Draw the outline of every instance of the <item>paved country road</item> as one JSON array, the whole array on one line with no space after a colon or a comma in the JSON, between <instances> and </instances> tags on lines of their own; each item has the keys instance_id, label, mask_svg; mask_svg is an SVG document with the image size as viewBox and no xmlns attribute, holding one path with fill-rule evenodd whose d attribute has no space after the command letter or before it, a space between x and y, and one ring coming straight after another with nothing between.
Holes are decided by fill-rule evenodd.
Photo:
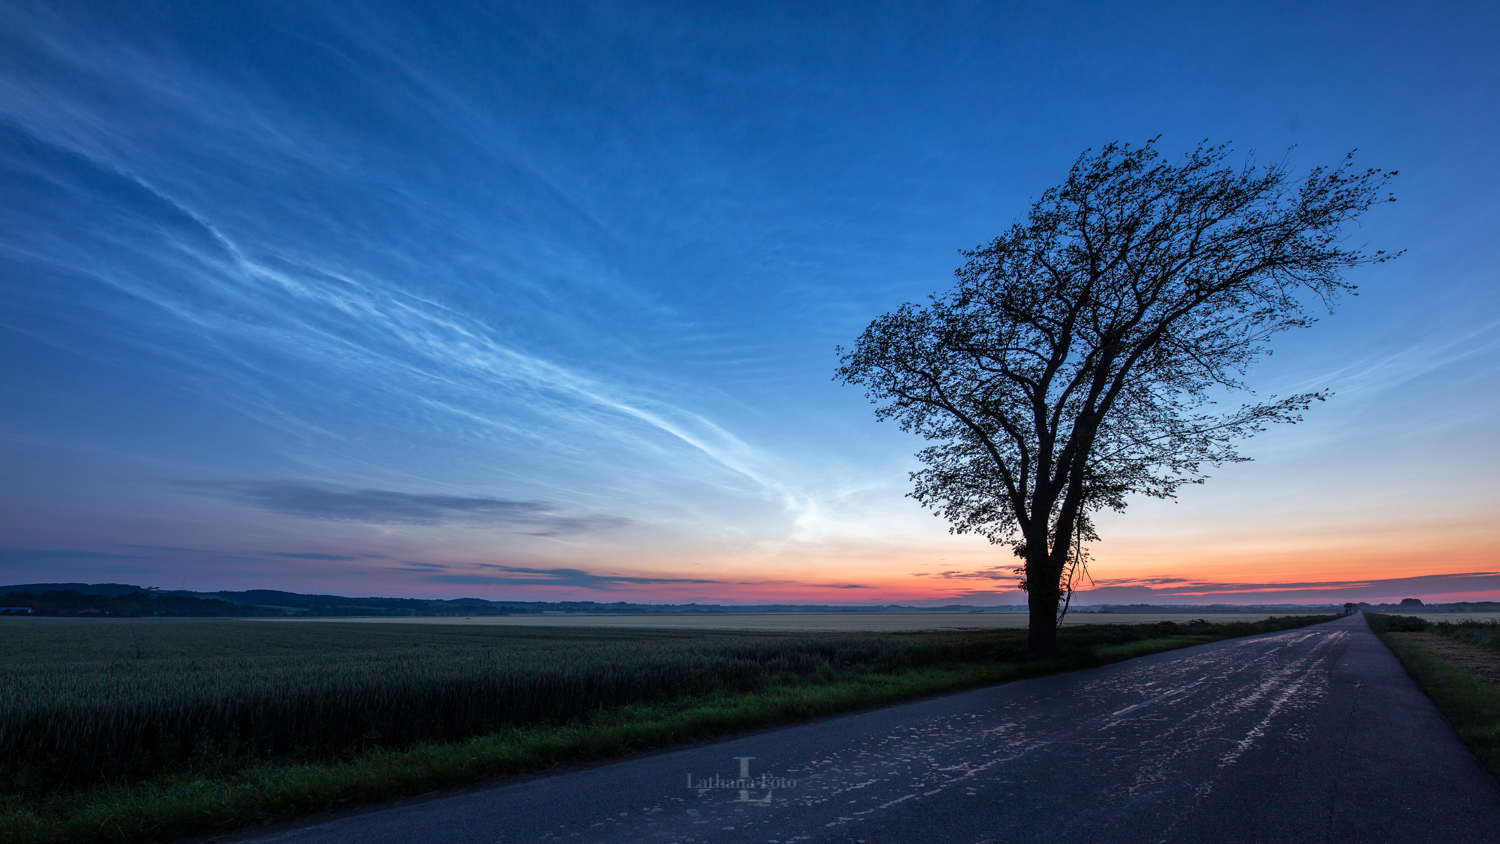
<instances>
[{"instance_id":1,"label":"paved country road","mask_svg":"<svg viewBox=\"0 0 1500 844\"><path fill-rule=\"evenodd\" d=\"M367 812L245 839L303 844L414 842L917 842L1445 842L1500 842L1500 791L1360 616L1311 627L1195 647L1095 669L1019 682L750 736L577 772Z\"/></svg>"}]
</instances>

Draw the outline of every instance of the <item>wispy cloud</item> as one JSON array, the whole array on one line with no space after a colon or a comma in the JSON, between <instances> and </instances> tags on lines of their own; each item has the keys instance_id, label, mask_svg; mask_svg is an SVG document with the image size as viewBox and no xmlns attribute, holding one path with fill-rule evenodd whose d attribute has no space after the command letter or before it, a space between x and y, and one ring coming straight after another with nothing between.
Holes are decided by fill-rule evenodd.
<instances>
[{"instance_id":1,"label":"wispy cloud","mask_svg":"<svg viewBox=\"0 0 1500 844\"><path fill-rule=\"evenodd\" d=\"M1467 572L1380 579L1276 582L1216 582L1175 577L1099 579L1093 588L1079 591L1080 599L1089 603L1175 601L1192 597L1194 603L1241 603L1276 600L1373 600L1428 595L1451 595L1467 593L1500 593L1500 572Z\"/></svg>"},{"instance_id":2,"label":"wispy cloud","mask_svg":"<svg viewBox=\"0 0 1500 844\"><path fill-rule=\"evenodd\" d=\"M74 550L54 549L0 548L0 562L28 562L48 560L83 559L99 559L140 560L149 558L138 555L128 555Z\"/></svg>"},{"instance_id":3,"label":"wispy cloud","mask_svg":"<svg viewBox=\"0 0 1500 844\"><path fill-rule=\"evenodd\" d=\"M482 564L478 567L501 573L497 574L470 572L435 574L426 575L422 579L435 582L470 585L493 585L571 587L602 591L609 591L628 586L671 584L719 584L725 581L708 579L617 575L613 574L598 574L579 569L567 568L536 568L486 564Z\"/></svg>"},{"instance_id":4,"label":"wispy cloud","mask_svg":"<svg viewBox=\"0 0 1500 844\"><path fill-rule=\"evenodd\" d=\"M1194 582L1188 578L1167 576L1157 577L1122 578L1112 579L1100 579L1093 581L1100 587L1108 586L1112 587L1133 586L1139 586L1155 588L1171 584L1188 584Z\"/></svg>"},{"instance_id":5,"label":"wispy cloud","mask_svg":"<svg viewBox=\"0 0 1500 844\"><path fill-rule=\"evenodd\" d=\"M434 450L478 454L515 476L552 479L569 472L587 484L639 491L631 477L679 477L742 501L768 502L793 520L791 540L821 539L837 521L817 480L742 437L713 387L639 352L656 344L683 344L720 354L731 337L648 290L617 260L634 218L600 202L596 180L515 137L511 124L440 74L369 32L344 32L382 60L352 72L361 84L438 121L422 138L424 159L490 175L474 197L405 166L383 135L345 135L351 129L211 73L194 72L194 58L164 49L133 49L116 40L90 38L36 19L37 46L56 73L36 74L4 91L16 143L30 151L17 164L41 182L66 186L74 207L55 209L68 222L32 236L0 237L0 252L80 286L88 330L47 332L47 340L99 358L125 346L193 385L193 391L284 432L285 451L325 465L351 442L440 443ZM114 94L85 102L54 86L65 77ZM681 507L657 494L633 500L642 507ZM225 173L256 172L257 191ZM150 115L105 105L121 101L140 102ZM83 309L51 308L60 317Z\"/></svg>"},{"instance_id":6,"label":"wispy cloud","mask_svg":"<svg viewBox=\"0 0 1500 844\"><path fill-rule=\"evenodd\" d=\"M993 566L975 571L966 571L952 570L937 572L918 572L911 575L918 577L930 577L942 579L1013 580L1018 578L1014 571L1015 566Z\"/></svg>"},{"instance_id":7,"label":"wispy cloud","mask_svg":"<svg viewBox=\"0 0 1500 844\"><path fill-rule=\"evenodd\" d=\"M1500 345L1500 319L1477 325L1464 325L1453 331L1434 335L1393 350L1383 349L1354 360L1304 383L1304 389L1315 389L1332 384L1340 393L1357 395L1392 390L1444 367L1487 352Z\"/></svg>"},{"instance_id":8,"label":"wispy cloud","mask_svg":"<svg viewBox=\"0 0 1500 844\"><path fill-rule=\"evenodd\" d=\"M1174 576L1098 579L1091 587L1079 589L1073 600L1079 604L1230 604L1369 601L1377 602L1409 597L1439 596L1444 600L1493 600L1500 597L1500 572L1467 572L1380 579L1274 582L1218 582ZM1006 588L969 588L953 595L957 600L1007 598L1016 603L1024 600L1024 593L1012 586ZM956 580L986 579L985 573L943 573Z\"/></svg>"},{"instance_id":9,"label":"wispy cloud","mask_svg":"<svg viewBox=\"0 0 1500 844\"><path fill-rule=\"evenodd\" d=\"M186 485L276 513L304 518L374 524L444 525L459 524L497 526L532 535L555 536L589 532L626 526L630 520L611 515L568 515L556 505L545 502L514 500L491 497L348 488L331 485L289 481L285 482L194 482ZM311 559L355 559L336 555L275 554L281 556Z\"/></svg>"},{"instance_id":10,"label":"wispy cloud","mask_svg":"<svg viewBox=\"0 0 1500 844\"><path fill-rule=\"evenodd\" d=\"M507 339L489 320L451 306L402 275L416 256L387 242L351 243L336 251L292 231L268 231L264 219L233 226L183 186L169 164L141 159L104 116L79 111L61 124L38 90L8 91L18 123L6 127L29 152L22 166L53 182L71 185L109 238L94 230L60 230L43 237L7 239L0 246L12 258L110 288L122 297L90 297L90 307L107 307L112 336L203 382L204 394L303 437L338 438L341 427L320 414L327 385L338 384L343 402L379 407L383 414L431 426L439 415L451 426L481 426L487 433L576 447L580 443L674 452L684 446L785 502L788 488L767 474L754 450L716 421L661 396L693 392L666 382L660 373L621 368L618 354L599 357L608 364L588 373ZM86 59L55 43L63 61L84 65L94 75L111 61L119 63L118 83L147 86L136 94L146 101L190 105L196 112L171 116L186 123L221 118L234 136L274 122L232 92L161 65L167 58L115 53ZM327 161L301 160L308 148L279 136L256 139L255 155L289 178L311 165L325 179ZM573 267L568 284L586 284L586 275L611 273L576 256L551 256L536 271L552 276L560 265ZM152 80L171 77L184 81L165 97ZM379 258L361 263L350 260L349 249ZM298 208L305 215L326 215L326 208ZM506 273L503 287L527 283ZM85 345L74 350L96 356L101 350ZM433 231L433 239L447 240L452 232ZM467 232L489 242L493 233ZM666 388L642 391L644 383Z\"/></svg>"},{"instance_id":11,"label":"wispy cloud","mask_svg":"<svg viewBox=\"0 0 1500 844\"><path fill-rule=\"evenodd\" d=\"M402 562L405 567L412 570L425 571L447 571L451 567L444 565L419 561L403 560Z\"/></svg>"},{"instance_id":12,"label":"wispy cloud","mask_svg":"<svg viewBox=\"0 0 1500 844\"><path fill-rule=\"evenodd\" d=\"M306 552L301 553L293 552L270 552L270 556L315 561L352 561L360 558L357 556L328 554L324 553Z\"/></svg>"}]
</instances>

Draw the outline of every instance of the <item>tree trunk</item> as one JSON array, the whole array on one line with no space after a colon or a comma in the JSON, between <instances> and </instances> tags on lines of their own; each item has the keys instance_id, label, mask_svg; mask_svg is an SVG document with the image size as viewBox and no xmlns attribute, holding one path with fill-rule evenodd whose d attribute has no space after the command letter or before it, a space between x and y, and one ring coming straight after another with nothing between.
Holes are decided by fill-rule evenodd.
<instances>
[{"instance_id":1,"label":"tree trunk","mask_svg":"<svg viewBox=\"0 0 1500 844\"><path fill-rule=\"evenodd\" d=\"M1059 576L1049 564L1028 560L1026 570L1029 616L1028 639L1028 650L1035 655L1047 655L1055 652L1057 648L1057 610L1060 598Z\"/></svg>"}]
</instances>

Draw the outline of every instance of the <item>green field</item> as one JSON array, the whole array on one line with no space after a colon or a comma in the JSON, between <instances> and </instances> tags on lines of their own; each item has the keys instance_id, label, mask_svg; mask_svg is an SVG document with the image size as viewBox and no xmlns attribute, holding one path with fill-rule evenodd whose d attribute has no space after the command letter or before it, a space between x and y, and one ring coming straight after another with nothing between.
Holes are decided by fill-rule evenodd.
<instances>
[{"instance_id":1,"label":"green field","mask_svg":"<svg viewBox=\"0 0 1500 844\"><path fill-rule=\"evenodd\" d=\"M515 627L566 627L707 630L841 632L907 632L1006 629L1025 629L1029 616L1022 612L970 612L808 613L600 614L562 614L455 617L304 617L256 619L260 623L331 623L342 624L385 623L421 625L474 625ZM1068 626L1154 624L1160 622L1182 623L1203 616L1213 623L1254 622L1273 617L1273 613L1259 612L1175 613L1097 613L1071 612L1062 623Z\"/></svg>"},{"instance_id":2,"label":"green field","mask_svg":"<svg viewBox=\"0 0 1500 844\"><path fill-rule=\"evenodd\" d=\"M820 680L852 673L893 671L945 662L968 662L1021 645L1017 634L854 636L683 631L386 624L267 624L230 621L7 619L0 645L0 678L8 692L0 701L0 753L8 791L34 791L101 782L130 782L190 766L216 771L235 763L272 758L335 759L374 747L462 739L508 725L564 722L621 705L712 693L752 691L772 682Z\"/></svg>"},{"instance_id":3,"label":"green field","mask_svg":"<svg viewBox=\"0 0 1500 844\"><path fill-rule=\"evenodd\" d=\"M0 619L0 802L0 841L145 840L230 829L259 817L286 816L613 755L1001 681L1083 667L1231 636L1294 627L1330 618L1305 616L1255 622L1077 626L1063 630L1059 655L1038 659L1024 655L1024 629L912 633L792 632L368 623L274 623L244 620L76 619Z\"/></svg>"},{"instance_id":4,"label":"green field","mask_svg":"<svg viewBox=\"0 0 1500 844\"><path fill-rule=\"evenodd\" d=\"M1500 613L1494 612L1428 612L1419 610L1414 612L1408 611L1403 611L1400 617L1416 617L1433 624L1444 624L1457 625L1466 622L1477 622L1481 623L1500 622ZM1376 613L1367 613L1372 616Z\"/></svg>"}]
</instances>

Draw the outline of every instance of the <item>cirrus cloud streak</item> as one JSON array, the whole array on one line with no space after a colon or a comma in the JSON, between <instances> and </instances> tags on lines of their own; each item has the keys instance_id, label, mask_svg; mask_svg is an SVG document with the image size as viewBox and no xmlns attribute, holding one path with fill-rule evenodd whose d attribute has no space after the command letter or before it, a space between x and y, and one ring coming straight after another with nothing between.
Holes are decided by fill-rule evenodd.
<instances>
[{"instance_id":1,"label":"cirrus cloud streak","mask_svg":"<svg viewBox=\"0 0 1500 844\"><path fill-rule=\"evenodd\" d=\"M626 526L631 520L613 515L568 515L557 505L540 501L515 500L492 497L349 488L335 485L293 481L192 482L188 486L278 514L304 518L381 525L471 525L500 527L531 535L550 536L584 533Z\"/></svg>"}]
</instances>

